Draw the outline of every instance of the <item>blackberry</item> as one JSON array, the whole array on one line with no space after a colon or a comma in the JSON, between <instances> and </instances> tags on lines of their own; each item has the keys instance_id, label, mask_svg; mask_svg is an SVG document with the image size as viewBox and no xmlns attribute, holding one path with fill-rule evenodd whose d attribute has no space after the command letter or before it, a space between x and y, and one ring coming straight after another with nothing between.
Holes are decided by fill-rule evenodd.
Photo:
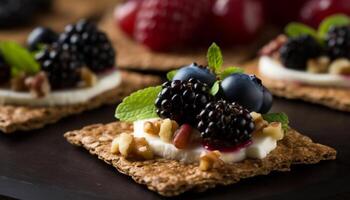
<instances>
[{"instance_id":1,"label":"blackberry","mask_svg":"<svg viewBox=\"0 0 350 200\"><path fill-rule=\"evenodd\" d=\"M155 102L157 109L157 113L160 117L165 118L170 118L180 123L188 123L195 126L197 122L196 117L199 112L205 107L205 105L213 99L213 97L209 92L209 87L205 84L196 79L192 78L187 81L183 81L177 80L165 82L163 85L163 88Z\"/></svg>"},{"instance_id":2,"label":"blackberry","mask_svg":"<svg viewBox=\"0 0 350 200\"><path fill-rule=\"evenodd\" d=\"M282 46L280 50L280 57L283 64L288 68L290 68L300 70L305 70L306 68L306 63L308 59L318 57L321 53L322 51L320 46L317 42L313 37L306 35L305 35L295 38L290 38L287 42L287 43Z\"/></svg>"},{"instance_id":3,"label":"blackberry","mask_svg":"<svg viewBox=\"0 0 350 200\"><path fill-rule=\"evenodd\" d=\"M202 139L204 143L212 148L216 149L233 147L237 145L241 144L250 140L252 136L251 134L255 126L249 111L245 109L241 106L235 103L230 103L224 100L220 100L216 102L212 102L208 103L198 116L199 122L197 127L200 132Z\"/></svg>"},{"instance_id":4,"label":"blackberry","mask_svg":"<svg viewBox=\"0 0 350 200\"><path fill-rule=\"evenodd\" d=\"M115 51L113 47L106 34L98 30L94 24L89 22L85 20L81 20L75 24L73 24L66 26L65 31L60 35L59 39L59 43L64 49L68 49L73 52L81 54L81 59L87 67L89 67L92 71L99 72L115 66Z\"/></svg>"},{"instance_id":5,"label":"blackberry","mask_svg":"<svg viewBox=\"0 0 350 200\"><path fill-rule=\"evenodd\" d=\"M341 58L346 58L350 59L350 26L333 26L329 31L326 38L326 49L327 53L332 59Z\"/></svg>"},{"instance_id":6,"label":"blackberry","mask_svg":"<svg viewBox=\"0 0 350 200\"><path fill-rule=\"evenodd\" d=\"M64 49L60 46L55 44L51 47L45 49L36 55L36 59L41 65L41 69L47 73L50 84L53 89L59 89L71 87L75 87L80 80L80 70L83 64L75 54L68 50Z\"/></svg>"},{"instance_id":7,"label":"blackberry","mask_svg":"<svg viewBox=\"0 0 350 200\"><path fill-rule=\"evenodd\" d=\"M0 84L2 84L6 83L10 80L11 76L11 73L10 68L5 62L2 56L0 54Z\"/></svg>"}]
</instances>

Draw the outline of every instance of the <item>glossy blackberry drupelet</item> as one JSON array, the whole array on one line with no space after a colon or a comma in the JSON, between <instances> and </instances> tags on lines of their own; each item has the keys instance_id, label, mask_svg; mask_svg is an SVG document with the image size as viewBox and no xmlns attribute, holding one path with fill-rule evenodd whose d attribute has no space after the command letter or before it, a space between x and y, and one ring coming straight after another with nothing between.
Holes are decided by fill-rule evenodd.
<instances>
[{"instance_id":1,"label":"glossy blackberry drupelet","mask_svg":"<svg viewBox=\"0 0 350 200\"><path fill-rule=\"evenodd\" d=\"M10 80L11 76L11 72L10 68L5 62L1 54L0 55L0 84L2 84L6 83Z\"/></svg>"},{"instance_id":2,"label":"glossy blackberry drupelet","mask_svg":"<svg viewBox=\"0 0 350 200\"><path fill-rule=\"evenodd\" d=\"M80 70L83 64L77 56L73 53L68 50L63 49L60 45L54 44L51 48L47 48L36 55L36 59L41 65L41 69L47 73L50 84L53 89L60 89L64 88L75 87L81 79L80 76Z\"/></svg>"},{"instance_id":3,"label":"glossy blackberry drupelet","mask_svg":"<svg viewBox=\"0 0 350 200\"><path fill-rule=\"evenodd\" d=\"M170 118L180 123L187 123L192 125L196 125L197 123L196 117L201 110L205 107L205 105L213 99L213 96L209 92L209 87L205 84L195 79L191 78L190 80L186 81L175 80L166 82L163 84L163 88L155 102L157 110L157 114L162 118Z\"/></svg>"},{"instance_id":4,"label":"glossy blackberry drupelet","mask_svg":"<svg viewBox=\"0 0 350 200\"><path fill-rule=\"evenodd\" d=\"M214 73L207 67L200 65L196 64L198 63L193 63L193 64L186 66L178 70L178 71L173 78L173 80L179 80L186 81L190 79L190 78L194 78L202 82L202 83L206 83L208 86L212 86L216 80L216 77Z\"/></svg>"},{"instance_id":5,"label":"glossy blackberry drupelet","mask_svg":"<svg viewBox=\"0 0 350 200\"><path fill-rule=\"evenodd\" d=\"M28 22L29 21L33 18L36 8L35 4L30 0L0 0L0 27L11 27Z\"/></svg>"},{"instance_id":6,"label":"glossy blackberry drupelet","mask_svg":"<svg viewBox=\"0 0 350 200\"><path fill-rule=\"evenodd\" d=\"M332 59L341 58L346 58L350 59L350 26L340 26L336 27L336 26L330 29L327 35L326 40L326 49L327 53Z\"/></svg>"},{"instance_id":7,"label":"glossy blackberry drupelet","mask_svg":"<svg viewBox=\"0 0 350 200\"><path fill-rule=\"evenodd\" d=\"M251 134L255 126L249 111L245 109L241 106L235 103L230 103L224 100L220 100L216 102L212 102L208 103L204 109L200 113L197 117L199 121L198 126L198 130L200 131L204 144L210 146L211 149L216 149L229 148L241 144L250 140L252 136Z\"/></svg>"},{"instance_id":8,"label":"glossy blackberry drupelet","mask_svg":"<svg viewBox=\"0 0 350 200\"><path fill-rule=\"evenodd\" d=\"M97 29L97 27L92 23L91 23L86 20L80 20L78 23L66 26L65 31L60 35L59 39L59 43L63 49L68 49L72 52L80 54L79 58L88 67L93 71L98 72L114 67L115 63L115 51L113 47L106 34Z\"/></svg>"},{"instance_id":9,"label":"glossy blackberry drupelet","mask_svg":"<svg viewBox=\"0 0 350 200\"><path fill-rule=\"evenodd\" d=\"M280 50L280 57L283 64L288 68L299 70L305 70L306 68L306 63L308 59L317 57L321 55L322 51L322 49L315 39L313 37L306 35L305 35L295 38L290 38L287 42L287 43L282 46Z\"/></svg>"}]
</instances>

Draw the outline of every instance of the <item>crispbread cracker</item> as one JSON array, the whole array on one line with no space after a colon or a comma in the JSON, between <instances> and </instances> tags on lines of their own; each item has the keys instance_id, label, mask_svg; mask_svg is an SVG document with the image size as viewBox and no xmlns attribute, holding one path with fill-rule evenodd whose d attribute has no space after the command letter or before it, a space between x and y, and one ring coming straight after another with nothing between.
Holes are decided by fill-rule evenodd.
<instances>
[{"instance_id":1,"label":"crispbread cracker","mask_svg":"<svg viewBox=\"0 0 350 200\"><path fill-rule=\"evenodd\" d=\"M263 83L274 95L290 99L300 99L306 101L323 105L337 110L346 111L350 112L350 92L348 88L332 87L325 87L309 85L305 85L289 82L278 80L273 80L263 76L259 73L258 68L258 61L254 61L246 65L246 72L256 74L263 82Z\"/></svg>"},{"instance_id":2,"label":"crispbread cracker","mask_svg":"<svg viewBox=\"0 0 350 200\"><path fill-rule=\"evenodd\" d=\"M203 191L209 188L213 188L217 185L226 185L236 183L241 179L261 175L265 175L273 171L289 171L291 164L311 164L316 163L322 160L330 160L336 158L336 151L329 147L317 143L313 143L311 139L291 129L287 132L285 138L278 142L277 148L270 153L267 157L261 160L248 159L238 163L224 165L208 172L204 172L199 169L197 164L183 164L175 160L157 159L146 161L130 161L118 155L112 154L110 150L112 140L121 132L132 132L132 125L124 122L115 122L106 125L100 124L92 125L76 131L67 132L64 136L72 144L86 148L90 153L98 156L98 158L113 166L120 172L132 177L137 183L146 185L151 190L155 191L164 196L173 196L178 195L188 190Z\"/></svg>"},{"instance_id":3,"label":"crispbread cracker","mask_svg":"<svg viewBox=\"0 0 350 200\"><path fill-rule=\"evenodd\" d=\"M136 73L126 72L121 72L122 78L121 84L115 88L104 93L83 104L65 106L43 107L37 107L15 106L8 105L0 106L0 130L5 133L11 133L17 130L30 130L40 128L47 124L53 123L64 117L74 114L77 114L86 110L96 108L104 104L111 104L116 103L132 92L142 88L160 83L160 77L149 75L141 75Z\"/></svg>"},{"instance_id":4,"label":"crispbread cracker","mask_svg":"<svg viewBox=\"0 0 350 200\"><path fill-rule=\"evenodd\" d=\"M144 47L125 35L118 27L110 13L100 22L100 27L107 32L115 47L118 51L118 65L122 68L142 70L167 71L187 65L196 62L203 65L207 63L206 56L207 47L187 49L182 48L171 52L157 52L151 51ZM261 38L249 45L232 47L223 49L223 56L225 60L225 66L230 66L239 64L247 60L253 56L256 49L258 48L259 44L266 40L266 38L270 38L270 35L274 35L274 29L268 32L263 34ZM186 46L194 46L190 44Z\"/></svg>"}]
</instances>

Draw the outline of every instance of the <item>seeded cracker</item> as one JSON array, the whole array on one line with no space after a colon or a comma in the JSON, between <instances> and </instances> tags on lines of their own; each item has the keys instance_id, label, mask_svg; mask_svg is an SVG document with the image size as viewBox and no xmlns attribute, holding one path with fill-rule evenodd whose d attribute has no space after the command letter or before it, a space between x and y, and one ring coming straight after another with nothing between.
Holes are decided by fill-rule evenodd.
<instances>
[{"instance_id":1,"label":"seeded cracker","mask_svg":"<svg viewBox=\"0 0 350 200\"><path fill-rule=\"evenodd\" d=\"M116 103L132 92L147 86L159 84L160 80L158 77L149 75L140 75L136 73L126 72L121 72L122 76L122 81L120 85L115 88L104 93L86 103L82 104L65 106L47 107L37 107L15 106L5 105L7 106L0 106L0 131L6 133L11 133L18 130L30 130L40 128L47 124L54 123L60 119L67 116L80 113L84 111L96 108L104 104L112 104Z\"/></svg>"},{"instance_id":2,"label":"seeded cracker","mask_svg":"<svg viewBox=\"0 0 350 200\"><path fill-rule=\"evenodd\" d=\"M238 163L224 165L208 172L204 172L199 169L198 164L182 164L175 160L157 159L145 161L137 161L127 160L119 155L111 154L110 149L112 140L121 132L132 132L132 125L124 122L116 122L105 125L101 124L92 125L76 131L67 132L64 136L73 145L85 147L92 154L98 156L98 158L113 166L120 172L132 177L137 183L146 185L149 189L158 193L164 196L175 196L189 190L202 191L215 187L217 185L226 185L238 182L240 179L252 177L259 175L265 175L273 171L290 171L290 164L312 164L320 162L322 160L332 160L336 158L336 151L330 147L315 143L309 138L292 129L289 130L283 140L279 141L277 148L270 153L267 157L261 160L248 159Z\"/></svg>"},{"instance_id":3,"label":"seeded cracker","mask_svg":"<svg viewBox=\"0 0 350 200\"><path fill-rule=\"evenodd\" d=\"M348 88L326 87L321 87L308 85L304 85L288 82L270 79L259 74L257 61L252 61L246 65L245 71L248 73L252 73L257 75L263 82L266 87L275 95L286 98L291 99L299 99L310 102L323 105L337 110L350 112L350 92Z\"/></svg>"}]
</instances>

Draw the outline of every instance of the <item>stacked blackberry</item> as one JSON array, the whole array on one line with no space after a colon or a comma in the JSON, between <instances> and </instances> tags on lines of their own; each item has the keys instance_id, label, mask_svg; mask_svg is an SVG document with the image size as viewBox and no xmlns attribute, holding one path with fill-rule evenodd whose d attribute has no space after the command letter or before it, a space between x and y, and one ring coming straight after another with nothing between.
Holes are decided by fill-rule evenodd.
<instances>
[{"instance_id":1,"label":"stacked blackberry","mask_svg":"<svg viewBox=\"0 0 350 200\"><path fill-rule=\"evenodd\" d=\"M66 26L65 31L58 36L58 39L53 41L52 38L57 38L52 30L45 28L41 28L41 30L33 31L31 35L29 36L28 45L33 49L37 48L38 44L44 43L47 47L37 55L37 60L41 63L43 70L47 72L49 76L49 80L53 88L58 88L71 87L77 84L81 80L75 77L80 77L80 68L85 66L95 72L100 72L109 69L115 65L115 51L106 34L97 29L95 25L85 20L82 20L74 24Z\"/></svg>"},{"instance_id":2,"label":"stacked blackberry","mask_svg":"<svg viewBox=\"0 0 350 200\"><path fill-rule=\"evenodd\" d=\"M209 102L206 106L197 117L199 118L198 128L205 144L210 146L212 148L223 148L235 146L241 144L250 140L252 136L251 134L255 126L249 111L245 109L241 106L235 103L230 103L224 100L220 100L216 102Z\"/></svg>"},{"instance_id":3,"label":"stacked blackberry","mask_svg":"<svg viewBox=\"0 0 350 200\"><path fill-rule=\"evenodd\" d=\"M326 42L326 49L328 54L332 59L341 58L345 58L350 59L350 26L340 26L338 27L336 26L331 28L327 35Z\"/></svg>"},{"instance_id":4,"label":"stacked blackberry","mask_svg":"<svg viewBox=\"0 0 350 200\"><path fill-rule=\"evenodd\" d=\"M232 147L243 143L251 139L251 134L254 128L254 124L248 110L237 104L214 98L210 93L209 87L204 83L195 78L190 78L187 80L176 80L165 82L155 102L157 113L161 118L170 118L181 124L189 124L198 129L203 142L207 145L214 149Z\"/></svg>"},{"instance_id":5,"label":"stacked blackberry","mask_svg":"<svg viewBox=\"0 0 350 200\"><path fill-rule=\"evenodd\" d=\"M162 90L159 94L156 100L155 104L157 108L157 112L160 117L166 118L170 118L178 122L183 123L188 123L192 125L196 126L197 122L196 117L199 112L213 99L213 96L209 94L209 87L205 84L196 79L192 78L187 81L183 81L177 80L165 82Z\"/></svg>"}]
</instances>

